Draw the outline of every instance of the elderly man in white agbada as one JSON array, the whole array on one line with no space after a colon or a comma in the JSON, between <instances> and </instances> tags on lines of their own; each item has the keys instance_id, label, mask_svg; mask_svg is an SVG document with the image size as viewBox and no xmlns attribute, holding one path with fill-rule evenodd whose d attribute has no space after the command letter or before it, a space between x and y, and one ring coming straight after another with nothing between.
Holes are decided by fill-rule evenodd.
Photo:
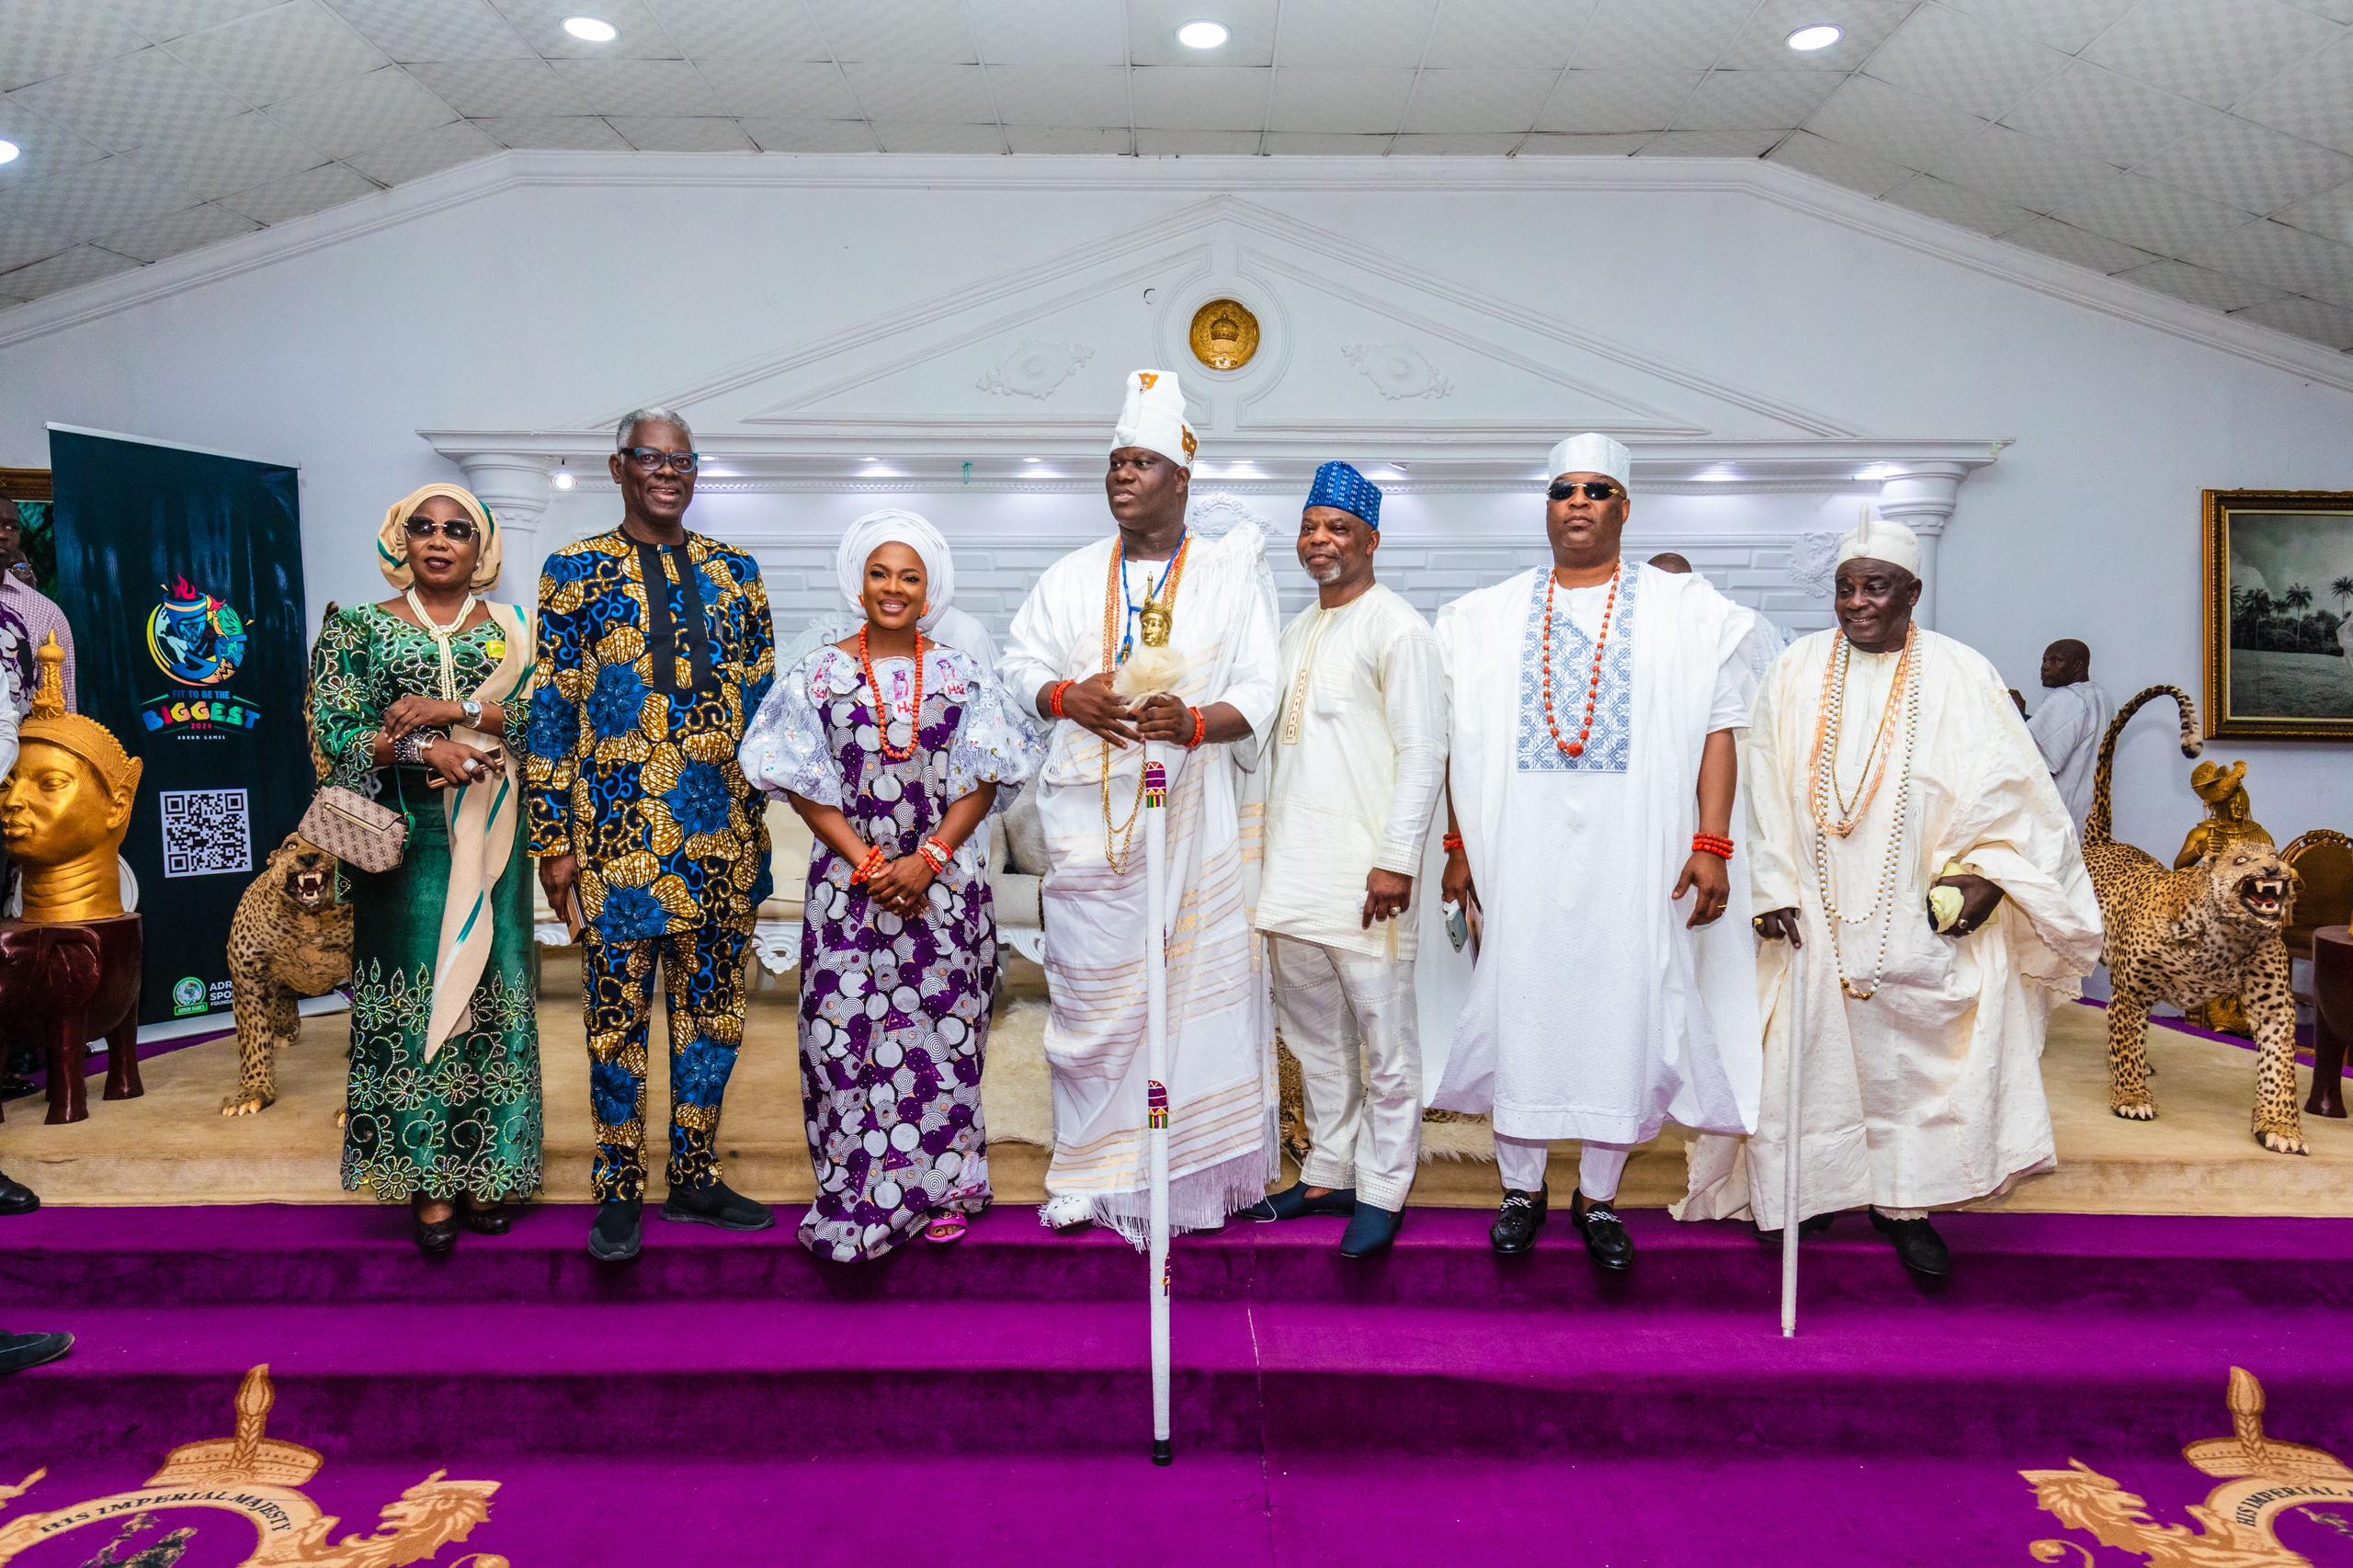
<instances>
[{"instance_id":1,"label":"elderly man in white agbada","mask_svg":"<svg viewBox=\"0 0 2353 1568\"><path fill-rule=\"evenodd\" d=\"M1319 468L1302 514L1296 551L1319 596L1283 632L1283 705L1271 746L1266 873L1256 924L1267 934L1279 1032L1302 1068L1303 1108L1312 1147L1296 1185L1266 1199L1253 1217L1278 1221L1314 1214L1347 1214L1341 1256L1364 1258L1392 1244L1417 1165L1423 1078L1414 982L1418 929L1409 912L1445 766L1446 696L1444 666L1429 626L1405 600L1375 580L1382 493L1349 464L1331 461Z\"/></svg>"},{"instance_id":2,"label":"elderly man in white agbada","mask_svg":"<svg viewBox=\"0 0 2353 1568\"><path fill-rule=\"evenodd\" d=\"M1053 1083L1055 1144L1041 1218L1051 1226L1102 1223L1142 1246L1150 1206L1144 1146L1151 1086L1143 1068L1145 943L1155 927L1166 944L1170 1224L1176 1232L1212 1229L1261 1199L1275 1168L1272 1019L1259 942L1251 926L1262 812L1245 789L1278 704L1277 606L1261 532L1245 527L1211 540L1188 529L1189 470L1198 446L1174 372L1132 371L1108 456L1106 488L1115 532L1049 566L1013 619L1000 676L1020 703L1054 724L1037 792L1049 863L1042 892L1051 1008L1044 1044ZM1160 741L1167 761L1167 908L1146 911L1142 742ZM1114 680L1132 657L1173 678L1173 686L1131 704Z\"/></svg>"},{"instance_id":3,"label":"elderly man in white agbada","mask_svg":"<svg viewBox=\"0 0 2353 1568\"><path fill-rule=\"evenodd\" d=\"M1690 1191L1679 1218L1752 1217L1768 1237L1779 1233L1788 1119L1782 1051L1802 1051L1800 1221L1817 1230L1839 1211L1865 1205L1907 1269L1930 1278L1949 1272L1949 1255L1927 1213L1978 1199L2055 1162L2040 1069L2049 1012L2098 960L2100 914L2063 801L1997 671L1974 650L1915 625L1921 557L1915 536L1900 525L1867 520L1837 551L1835 629L1802 639L1779 664L1756 706L1747 748L1750 857L1767 1056L1762 1116L1753 1138L1701 1138L1689 1153ZM1806 1038L1792 1040L1793 987L1804 987Z\"/></svg>"},{"instance_id":4,"label":"elderly man in white agbada","mask_svg":"<svg viewBox=\"0 0 2353 1568\"><path fill-rule=\"evenodd\" d=\"M1745 883L1731 872L1737 797L1736 733L1747 722L1750 617L1699 577L1626 562L1619 552L1630 509L1631 453L1614 439L1590 433L1562 442L1551 454L1546 525L1552 562L1447 605L1435 628L1449 680L1449 829L1443 890L1449 903L1477 905L1483 934L1433 1100L1443 1108L1492 1114L1504 1201L1491 1240L1502 1255L1528 1252L1550 1206L1545 1172L1552 1140L1583 1141L1572 1214L1596 1263L1613 1270L1631 1268L1634 1244L1612 1205L1629 1153L1672 1119L1690 1129L1741 1133L1754 1125L1758 1068L1754 967Z\"/></svg>"}]
</instances>

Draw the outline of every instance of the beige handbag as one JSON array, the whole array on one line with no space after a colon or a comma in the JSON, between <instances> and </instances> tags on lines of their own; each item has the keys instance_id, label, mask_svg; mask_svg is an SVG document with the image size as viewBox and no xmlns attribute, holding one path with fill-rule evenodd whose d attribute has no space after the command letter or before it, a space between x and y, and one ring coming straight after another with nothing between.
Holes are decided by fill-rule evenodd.
<instances>
[{"instance_id":1,"label":"beige handbag","mask_svg":"<svg viewBox=\"0 0 2353 1568\"><path fill-rule=\"evenodd\" d=\"M324 787L319 790L296 828L300 836L355 869L380 874L395 869L403 859L409 825L404 813L343 787Z\"/></svg>"}]
</instances>

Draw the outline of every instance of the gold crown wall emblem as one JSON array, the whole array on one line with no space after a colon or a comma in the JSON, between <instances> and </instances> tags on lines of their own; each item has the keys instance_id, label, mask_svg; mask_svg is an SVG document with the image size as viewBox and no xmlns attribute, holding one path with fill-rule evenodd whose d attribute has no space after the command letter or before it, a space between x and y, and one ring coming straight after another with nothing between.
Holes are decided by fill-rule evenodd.
<instances>
[{"instance_id":1,"label":"gold crown wall emblem","mask_svg":"<svg viewBox=\"0 0 2353 1568\"><path fill-rule=\"evenodd\" d=\"M118 795L136 786L143 767L107 728L94 721L66 710L63 680L63 653L51 631L38 651L39 676L30 715L20 727L20 742L42 741L62 748L91 766L102 776L109 790Z\"/></svg>"},{"instance_id":2,"label":"gold crown wall emblem","mask_svg":"<svg viewBox=\"0 0 2353 1568\"><path fill-rule=\"evenodd\" d=\"M1245 304L1229 297L1209 301L1195 312L1188 329L1188 343L1198 361L1214 370L1230 371L1245 368L1255 357L1261 343L1261 326L1256 314Z\"/></svg>"}]
</instances>

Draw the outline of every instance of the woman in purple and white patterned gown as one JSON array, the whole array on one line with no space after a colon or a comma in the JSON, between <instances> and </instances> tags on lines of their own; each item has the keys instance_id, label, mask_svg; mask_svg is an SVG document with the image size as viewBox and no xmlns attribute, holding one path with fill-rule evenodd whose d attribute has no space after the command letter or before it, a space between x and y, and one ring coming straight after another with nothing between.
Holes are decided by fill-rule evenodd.
<instances>
[{"instance_id":1,"label":"woman in purple and white patterned gown","mask_svg":"<svg viewBox=\"0 0 2353 1568\"><path fill-rule=\"evenodd\" d=\"M814 835L804 908L800 1035L807 1127L819 1191L798 1233L804 1246L836 1262L879 1258L915 1233L945 1244L990 1202L981 1086L997 955L991 892L972 831L1040 765L1040 741L968 655L919 637L918 621L943 610L953 585L947 549L928 523L912 514L887 511L853 523L839 562L845 592L869 617L858 637L818 648L779 676L740 750L747 778L793 805Z\"/></svg>"}]
</instances>

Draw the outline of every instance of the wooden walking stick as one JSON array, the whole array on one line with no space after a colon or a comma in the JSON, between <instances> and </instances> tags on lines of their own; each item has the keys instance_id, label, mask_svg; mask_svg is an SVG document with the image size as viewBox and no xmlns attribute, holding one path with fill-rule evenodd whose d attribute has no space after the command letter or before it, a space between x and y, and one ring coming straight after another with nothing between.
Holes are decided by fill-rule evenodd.
<instances>
[{"instance_id":1,"label":"wooden walking stick","mask_svg":"<svg viewBox=\"0 0 2353 1568\"><path fill-rule=\"evenodd\" d=\"M1166 956L1165 931L1167 780L1159 743L1146 743L1143 774L1146 878L1145 993L1144 1037L1148 1108L1146 1144L1150 1189L1148 1265L1154 1464L1164 1466L1173 1463L1170 1415L1171 1353L1170 1334L1169 1102L1166 1028Z\"/></svg>"}]
</instances>

